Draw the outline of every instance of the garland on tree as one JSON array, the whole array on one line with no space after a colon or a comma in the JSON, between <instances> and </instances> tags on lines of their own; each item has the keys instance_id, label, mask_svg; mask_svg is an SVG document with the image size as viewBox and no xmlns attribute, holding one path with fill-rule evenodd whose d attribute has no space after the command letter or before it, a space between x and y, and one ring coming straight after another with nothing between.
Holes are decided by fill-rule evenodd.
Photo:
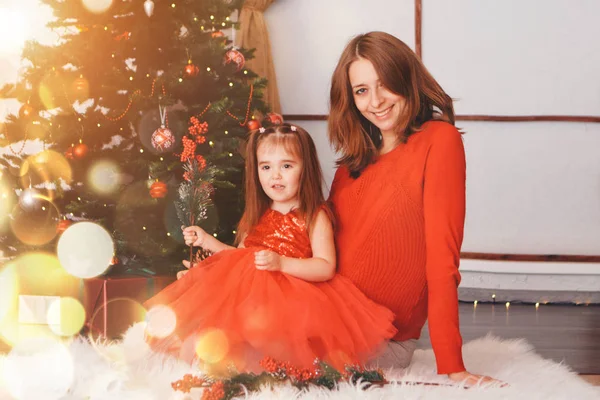
<instances>
[{"instance_id":1,"label":"garland on tree","mask_svg":"<svg viewBox=\"0 0 600 400\"><path fill-rule=\"evenodd\" d=\"M359 382L363 383L362 387L366 389L373 385L383 385L388 383L381 369L369 370L354 365L346 366L344 374L322 361L315 360L313 368L309 369L296 367L287 362L280 362L267 356L259 363L265 371L259 374L249 373L239 373L225 379L195 376L187 373L182 379L172 383L172 388L177 391L188 393L194 388L203 388L202 400L229 400L250 392L256 392L266 385L272 386L288 383L300 390L305 390L312 386L322 387L332 390L341 382L348 382L352 384Z\"/></svg>"}]
</instances>

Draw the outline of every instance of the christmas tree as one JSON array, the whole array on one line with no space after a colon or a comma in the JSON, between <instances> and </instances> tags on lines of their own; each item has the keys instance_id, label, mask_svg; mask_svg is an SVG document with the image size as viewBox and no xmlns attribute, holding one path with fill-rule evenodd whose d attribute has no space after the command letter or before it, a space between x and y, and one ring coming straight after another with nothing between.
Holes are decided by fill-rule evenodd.
<instances>
[{"instance_id":1,"label":"christmas tree","mask_svg":"<svg viewBox=\"0 0 600 400\"><path fill-rule=\"evenodd\" d=\"M241 6L242 0L161 0L131 1L41 0L53 9L54 19L49 25L62 38L51 47L28 41L22 57L29 62L19 81L0 89L0 98L17 98L23 105L17 115L10 116L0 131L0 146L11 146L11 152L0 160L4 172L3 211L10 216L2 226L2 244L5 256L13 256L32 249L55 249L57 236L73 222L83 220L97 222L108 230L116 244L116 263L127 268L151 267L156 270L176 265L186 253L181 240L180 222L175 209L178 185L184 178L184 164L192 160L202 167L207 164L214 167L213 205L202 226L225 242L232 242L243 207L241 191L243 160L240 149L248 130L258 128L260 118L269 111L260 96L267 82L243 66L253 51L233 47L229 36L235 33L236 22L230 17ZM29 155L22 151L34 140L44 143L41 151Z\"/></svg>"}]
</instances>

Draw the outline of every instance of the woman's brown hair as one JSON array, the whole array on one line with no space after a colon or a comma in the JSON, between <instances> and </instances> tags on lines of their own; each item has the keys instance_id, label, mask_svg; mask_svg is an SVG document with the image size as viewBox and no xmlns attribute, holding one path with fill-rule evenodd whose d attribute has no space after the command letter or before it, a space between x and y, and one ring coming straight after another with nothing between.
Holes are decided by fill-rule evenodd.
<instances>
[{"instance_id":1,"label":"woman's brown hair","mask_svg":"<svg viewBox=\"0 0 600 400\"><path fill-rule=\"evenodd\" d=\"M344 50L333 74L330 95L330 113L328 121L328 132L330 141L335 150L342 154L336 164L346 166L355 178L365 167L376 159L382 140L379 129L364 118L355 105L349 77L349 69L351 64L360 58L368 60L372 63L383 85L392 92L403 97L407 103L397 126L398 139L402 142L420 129L422 124L433 119L443 120L454 125L455 119L452 99L441 87L428 71L413 51L401 40L385 32L370 32L355 37L348 44Z\"/></svg>"},{"instance_id":2,"label":"woman's brown hair","mask_svg":"<svg viewBox=\"0 0 600 400\"><path fill-rule=\"evenodd\" d=\"M270 206L272 201L263 190L258 175L257 149L261 143L266 142L277 146L281 145L289 152L297 156L302 162L302 170L300 178L298 197L300 202L298 210L305 220L307 225L307 229L310 229L319 209L324 208L329 218L333 221L331 211L325 202L322 188L324 180L315 145L308 132L299 126L283 123L283 124L255 130L251 132L247 142L245 154L245 209L239 224L236 239L236 244L258 223L260 218Z\"/></svg>"}]
</instances>

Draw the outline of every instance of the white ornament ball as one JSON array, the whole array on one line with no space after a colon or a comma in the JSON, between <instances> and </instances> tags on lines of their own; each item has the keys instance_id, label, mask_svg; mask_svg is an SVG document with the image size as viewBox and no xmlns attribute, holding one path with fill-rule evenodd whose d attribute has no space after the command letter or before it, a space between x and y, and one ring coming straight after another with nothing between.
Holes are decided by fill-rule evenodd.
<instances>
[{"instance_id":1,"label":"white ornament ball","mask_svg":"<svg viewBox=\"0 0 600 400\"><path fill-rule=\"evenodd\" d=\"M164 152L170 150L174 146L175 142L175 138L172 132L167 127L162 126L153 133L151 139L151 143L154 148L159 151Z\"/></svg>"}]
</instances>

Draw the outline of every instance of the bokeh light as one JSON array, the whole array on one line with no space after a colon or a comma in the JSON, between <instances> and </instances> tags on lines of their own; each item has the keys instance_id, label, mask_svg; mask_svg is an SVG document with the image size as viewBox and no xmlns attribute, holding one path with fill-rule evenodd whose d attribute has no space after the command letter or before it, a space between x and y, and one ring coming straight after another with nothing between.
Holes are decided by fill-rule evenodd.
<instances>
[{"instance_id":1,"label":"bokeh light","mask_svg":"<svg viewBox=\"0 0 600 400\"><path fill-rule=\"evenodd\" d=\"M0 181L0 232L4 231L8 228L9 215L11 211L14 206L15 199L15 195L14 190L10 189L8 185L4 181Z\"/></svg>"},{"instance_id":2,"label":"bokeh light","mask_svg":"<svg viewBox=\"0 0 600 400\"><path fill-rule=\"evenodd\" d=\"M28 338L55 336L47 325L42 325L46 320L46 315L36 315L40 318L41 324L19 324L19 295L42 296L78 296L80 280L66 273L55 256L48 253L36 252L38 253L27 253L4 265L0 273L0 335L8 344L13 345ZM34 302L31 306L34 314L38 313L37 307L39 303Z\"/></svg>"},{"instance_id":3,"label":"bokeh light","mask_svg":"<svg viewBox=\"0 0 600 400\"><path fill-rule=\"evenodd\" d=\"M10 224L12 231L17 238L26 245L37 246L45 244L51 241L55 237L57 233L56 229L60 215L59 211L49 198L40 194L36 189L26 189L20 193L18 204L14 205L10 218Z\"/></svg>"},{"instance_id":4,"label":"bokeh light","mask_svg":"<svg viewBox=\"0 0 600 400\"><path fill-rule=\"evenodd\" d=\"M73 99L69 99L65 91L65 87L68 87L68 83L64 77L57 71L49 71L40 81L38 89L38 95L44 107L48 110L52 110L60 107L63 113L73 113L72 105Z\"/></svg>"},{"instance_id":5,"label":"bokeh light","mask_svg":"<svg viewBox=\"0 0 600 400\"><path fill-rule=\"evenodd\" d=\"M203 332L198 339L196 345L196 354L203 362L210 364L216 364L222 361L229 353L229 342L226 334L221 329L210 329Z\"/></svg>"},{"instance_id":6,"label":"bokeh light","mask_svg":"<svg viewBox=\"0 0 600 400\"><path fill-rule=\"evenodd\" d=\"M85 8L89 11L93 13L99 14L104 12L108 10L112 4L112 0L82 0L82 2Z\"/></svg>"},{"instance_id":7,"label":"bokeh light","mask_svg":"<svg viewBox=\"0 0 600 400\"><path fill-rule=\"evenodd\" d=\"M110 235L103 227L91 222L81 222L73 225L66 229L62 234L58 242L57 251L58 258L64 269L71 275L81 278L89 278L98 276L105 272L109 267L114 254L114 245Z\"/></svg>"},{"instance_id":8,"label":"bokeh light","mask_svg":"<svg viewBox=\"0 0 600 400\"><path fill-rule=\"evenodd\" d=\"M30 156L24 161L21 167L21 184L23 188L34 187L43 184L59 182L70 184L72 180L72 169L67 159L61 154L52 150L46 150ZM47 195L50 199L54 199L55 188L46 185Z\"/></svg>"},{"instance_id":9,"label":"bokeh light","mask_svg":"<svg viewBox=\"0 0 600 400\"><path fill-rule=\"evenodd\" d=\"M157 338L165 338L175 331L177 320L175 313L168 307L163 305L157 305L149 310L146 315L146 321L147 323L146 332L150 335Z\"/></svg>"},{"instance_id":10,"label":"bokeh light","mask_svg":"<svg viewBox=\"0 0 600 400\"><path fill-rule=\"evenodd\" d=\"M120 169L115 162L108 160L101 160L94 163L90 168L88 172L88 183L92 190L101 195L108 195L113 193L118 190L121 184L120 176Z\"/></svg>"},{"instance_id":11,"label":"bokeh light","mask_svg":"<svg viewBox=\"0 0 600 400\"><path fill-rule=\"evenodd\" d=\"M85 324L85 311L83 306L77 299L70 297L61 297L50 305L47 316L50 327L54 333L60 336L71 336L79 333ZM59 325L50 324L51 321L59 321Z\"/></svg>"},{"instance_id":12,"label":"bokeh light","mask_svg":"<svg viewBox=\"0 0 600 400\"><path fill-rule=\"evenodd\" d=\"M71 355L64 345L57 341L49 338L34 338L23 341L15 346L5 359L3 373L4 382L10 394L17 399L45 399L50 400L64 398L74 381L74 363Z\"/></svg>"}]
</instances>

